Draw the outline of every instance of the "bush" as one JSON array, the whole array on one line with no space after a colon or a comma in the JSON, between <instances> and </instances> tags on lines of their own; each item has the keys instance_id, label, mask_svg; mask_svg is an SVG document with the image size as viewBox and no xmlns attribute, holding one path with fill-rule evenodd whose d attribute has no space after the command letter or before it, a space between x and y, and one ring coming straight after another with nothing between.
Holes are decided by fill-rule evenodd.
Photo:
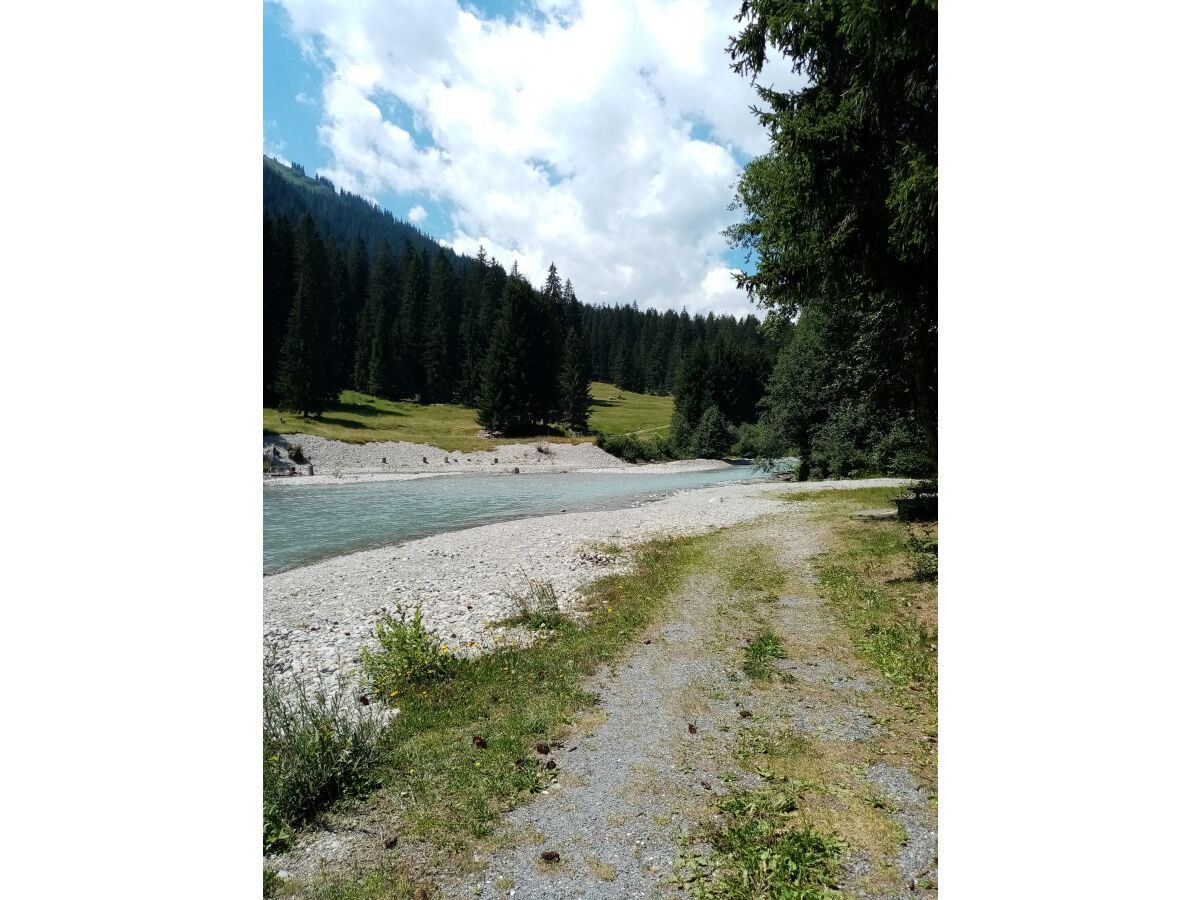
<instances>
[{"instance_id":1,"label":"bush","mask_svg":"<svg viewBox=\"0 0 1200 900\"><path fill-rule=\"evenodd\" d=\"M934 468L925 449L920 430L912 421L904 419L894 423L875 443L872 455L874 468L887 474L916 477L926 477L933 474Z\"/></svg>"},{"instance_id":2,"label":"bush","mask_svg":"<svg viewBox=\"0 0 1200 900\"><path fill-rule=\"evenodd\" d=\"M752 459L765 460L778 459L789 454L786 442L771 425L761 421L756 423L743 423L737 427L735 440L732 451L735 456Z\"/></svg>"},{"instance_id":3,"label":"bush","mask_svg":"<svg viewBox=\"0 0 1200 900\"><path fill-rule=\"evenodd\" d=\"M388 615L377 626L376 632L381 648L378 652L365 647L362 653L363 670L374 692L383 699L390 700L412 687L446 680L453 675L460 662L434 635L425 631L419 607L410 619L402 610L399 620Z\"/></svg>"},{"instance_id":4,"label":"bush","mask_svg":"<svg viewBox=\"0 0 1200 900\"><path fill-rule=\"evenodd\" d=\"M331 697L321 693L310 696L298 679L292 692L287 696L270 673L264 679L263 732L263 841L265 851L285 848L291 841L293 830L313 818L341 798L356 795L377 786L371 771L379 756L379 724L356 709L350 699L339 693Z\"/></svg>"},{"instance_id":5,"label":"bush","mask_svg":"<svg viewBox=\"0 0 1200 900\"><path fill-rule=\"evenodd\" d=\"M673 458L669 445L663 438L653 435L642 441L637 436L629 434L612 434L598 433L596 440L597 447L627 462L633 463L668 460Z\"/></svg>"},{"instance_id":6,"label":"bush","mask_svg":"<svg viewBox=\"0 0 1200 900\"><path fill-rule=\"evenodd\" d=\"M308 460L305 459L301 445L295 444L289 444L287 448L287 455L290 460L297 463L304 463Z\"/></svg>"}]
</instances>

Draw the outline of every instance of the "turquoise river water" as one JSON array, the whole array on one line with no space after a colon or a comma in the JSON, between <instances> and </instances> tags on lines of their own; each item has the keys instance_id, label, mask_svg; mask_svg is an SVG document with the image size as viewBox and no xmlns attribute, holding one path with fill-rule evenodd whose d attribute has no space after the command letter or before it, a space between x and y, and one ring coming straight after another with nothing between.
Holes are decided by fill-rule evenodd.
<instances>
[{"instance_id":1,"label":"turquoise river water","mask_svg":"<svg viewBox=\"0 0 1200 900\"><path fill-rule=\"evenodd\" d=\"M713 471L687 472L528 474L512 476L465 474L416 479L326 486L281 485L263 488L263 567L265 575L337 555L489 523L566 511L574 512L622 507L667 492L764 477L748 464Z\"/></svg>"}]
</instances>

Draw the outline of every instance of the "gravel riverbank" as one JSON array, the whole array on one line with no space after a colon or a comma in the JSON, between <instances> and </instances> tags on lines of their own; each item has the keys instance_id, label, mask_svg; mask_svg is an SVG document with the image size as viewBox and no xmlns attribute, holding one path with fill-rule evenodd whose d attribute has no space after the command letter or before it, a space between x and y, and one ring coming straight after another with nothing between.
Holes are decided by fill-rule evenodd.
<instances>
[{"instance_id":1,"label":"gravel riverbank","mask_svg":"<svg viewBox=\"0 0 1200 900\"><path fill-rule=\"evenodd\" d=\"M330 440L306 434L288 434L264 437L263 454L269 455L276 451L280 464L290 465L285 453L289 444L300 445L307 463L295 467L304 477L264 477L265 483L285 485L323 484L406 479L434 474L461 473L529 472L610 471L698 471L725 468L731 464L720 460L689 460L643 465L631 465L589 443L575 445L543 442L498 445L494 450L469 452L449 451L428 445L403 442L374 442L355 444ZM306 476L308 463L314 467L314 476Z\"/></svg>"},{"instance_id":2,"label":"gravel riverbank","mask_svg":"<svg viewBox=\"0 0 1200 900\"><path fill-rule=\"evenodd\" d=\"M374 641L374 625L399 604L409 608L420 604L427 627L458 653L478 652L521 639L521 632L496 626L515 612L514 596L524 592L531 580L551 583L562 607L570 610L582 585L623 566L599 545L631 546L657 535L693 533L746 521L780 508L779 494L800 490L901 485L900 478L812 483L736 483L683 492L639 507L600 512L570 513L493 524L343 556L264 577L264 652L278 673L298 676L309 688L333 686L339 678L355 679L360 648ZM563 449L578 451L604 453L588 444Z\"/></svg>"}]
</instances>

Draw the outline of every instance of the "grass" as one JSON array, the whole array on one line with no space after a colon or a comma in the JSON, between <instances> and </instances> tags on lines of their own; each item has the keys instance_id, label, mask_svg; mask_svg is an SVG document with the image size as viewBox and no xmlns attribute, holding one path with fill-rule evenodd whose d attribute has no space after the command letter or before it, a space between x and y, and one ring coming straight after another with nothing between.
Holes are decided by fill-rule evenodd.
<instances>
[{"instance_id":1,"label":"grass","mask_svg":"<svg viewBox=\"0 0 1200 900\"><path fill-rule=\"evenodd\" d=\"M560 610L558 600L553 585L548 582L528 579L526 591L522 594L509 597L517 604L518 613L500 624L511 626L516 625L535 631L560 629L571 620Z\"/></svg>"},{"instance_id":2,"label":"grass","mask_svg":"<svg viewBox=\"0 0 1200 900\"><path fill-rule=\"evenodd\" d=\"M263 408L263 431L282 434L301 433L352 443L379 441L400 441L428 444L447 451L471 452L494 449L497 445L538 440L559 443L582 443L593 439L569 437L561 433L494 439L480 438L481 429L471 408L453 404L426 405L378 398L352 391L343 391L336 405L319 416L309 418L272 408ZM593 431L614 434L647 430L666 435L673 409L672 398L618 391L613 385L596 382L591 387L593 397L597 398L590 422Z\"/></svg>"},{"instance_id":3,"label":"grass","mask_svg":"<svg viewBox=\"0 0 1200 900\"><path fill-rule=\"evenodd\" d=\"M673 397L637 393L620 389L610 383L592 382L591 393L594 401L590 423L592 431L613 434L624 434L633 433L647 436L651 433L667 436L673 411Z\"/></svg>"},{"instance_id":4,"label":"grass","mask_svg":"<svg viewBox=\"0 0 1200 900\"><path fill-rule=\"evenodd\" d=\"M770 629L764 629L745 647L743 669L748 676L756 680L769 680L775 672L774 660L787 658L787 652L779 635Z\"/></svg>"},{"instance_id":5,"label":"grass","mask_svg":"<svg viewBox=\"0 0 1200 900\"><path fill-rule=\"evenodd\" d=\"M656 620L667 598L678 588L685 574L702 559L711 536L652 541L635 550L635 563L631 573L604 577L587 588L588 622L581 625L566 617L545 639L528 648L504 650L459 663L444 679L411 684L388 698L396 713L380 742L381 754L376 770L383 787L354 811L361 827L398 829L406 847L420 846L422 854L450 855L491 834L503 813L553 781L557 773L545 767L548 756L535 752L537 743L551 744L570 727L590 715L598 698L582 688L583 679L641 635ZM382 889L381 875L338 882L338 892L318 895L341 898L410 897L415 894ZM375 680L392 685L403 683L408 655L396 655L398 670L390 679L376 668Z\"/></svg>"},{"instance_id":6,"label":"grass","mask_svg":"<svg viewBox=\"0 0 1200 900\"><path fill-rule=\"evenodd\" d=\"M849 631L855 649L882 672L895 686L921 694L930 704L936 704L937 686L937 523L930 524L856 520L849 515L856 510L884 507L905 491L894 487L789 494L786 499L818 504L819 516L832 524L837 548L819 558L817 568L820 587Z\"/></svg>"},{"instance_id":7,"label":"grass","mask_svg":"<svg viewBox=\"0 0 1200 900\"><path fill-rule=\"evenodd\" d=\"M720 826L710 828L706 837L713 850L707 855L685 855L675 877L698 900L819 900L842 896L836 891L841 873L840 859L845 845L835 834L821 832L808 823L797 825L798 802L791 792L768 789L735 792L717 804L724 817Z\"/></svg>"},{"instance_id":8,"label":"grass","mask_svg":"<svg viewBox=\"0 0 1200 900\"><path fill-rule=\"evenodd\" d=\"M340 800L364 793L377 784L373 770L379 754L379 726L369 718L347 711L350 707L340 695L309 694L298 681L287 690L269 672L264 679L263 734L263 842L265 850L283 849L291 844L294 829L311 821Z\"/></svg>"}]
</instances>

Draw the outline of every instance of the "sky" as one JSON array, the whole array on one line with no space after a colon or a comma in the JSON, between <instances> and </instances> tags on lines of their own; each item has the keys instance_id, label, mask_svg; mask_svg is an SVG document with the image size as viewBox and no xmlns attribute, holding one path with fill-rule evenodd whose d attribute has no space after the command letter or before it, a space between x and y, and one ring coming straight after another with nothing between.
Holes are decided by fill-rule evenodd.
<instances>
[{"instance_id":1,"label":"sky","mask_svg":"<svg viewBox=\"0 0 1200 900\"><path fill-rule=\"evenodd\" d=\"M273 0L264 5L264 153L328 178L339 187L370 198L453 249L472 256L481 245L508 268L514 262L537 285L552 261L583 301L742 315L756 311L733 281L733 270L753 265L720 234L739 214L729 209L742 166L768 149L767 134L749 108L759 100L749 80L730 71L726 49L738 4L729 0L529 0L505 3L444 0ZM802 82L784 63L770 61L759 82L793 89Z\"/></svg>"}]
</instances>

